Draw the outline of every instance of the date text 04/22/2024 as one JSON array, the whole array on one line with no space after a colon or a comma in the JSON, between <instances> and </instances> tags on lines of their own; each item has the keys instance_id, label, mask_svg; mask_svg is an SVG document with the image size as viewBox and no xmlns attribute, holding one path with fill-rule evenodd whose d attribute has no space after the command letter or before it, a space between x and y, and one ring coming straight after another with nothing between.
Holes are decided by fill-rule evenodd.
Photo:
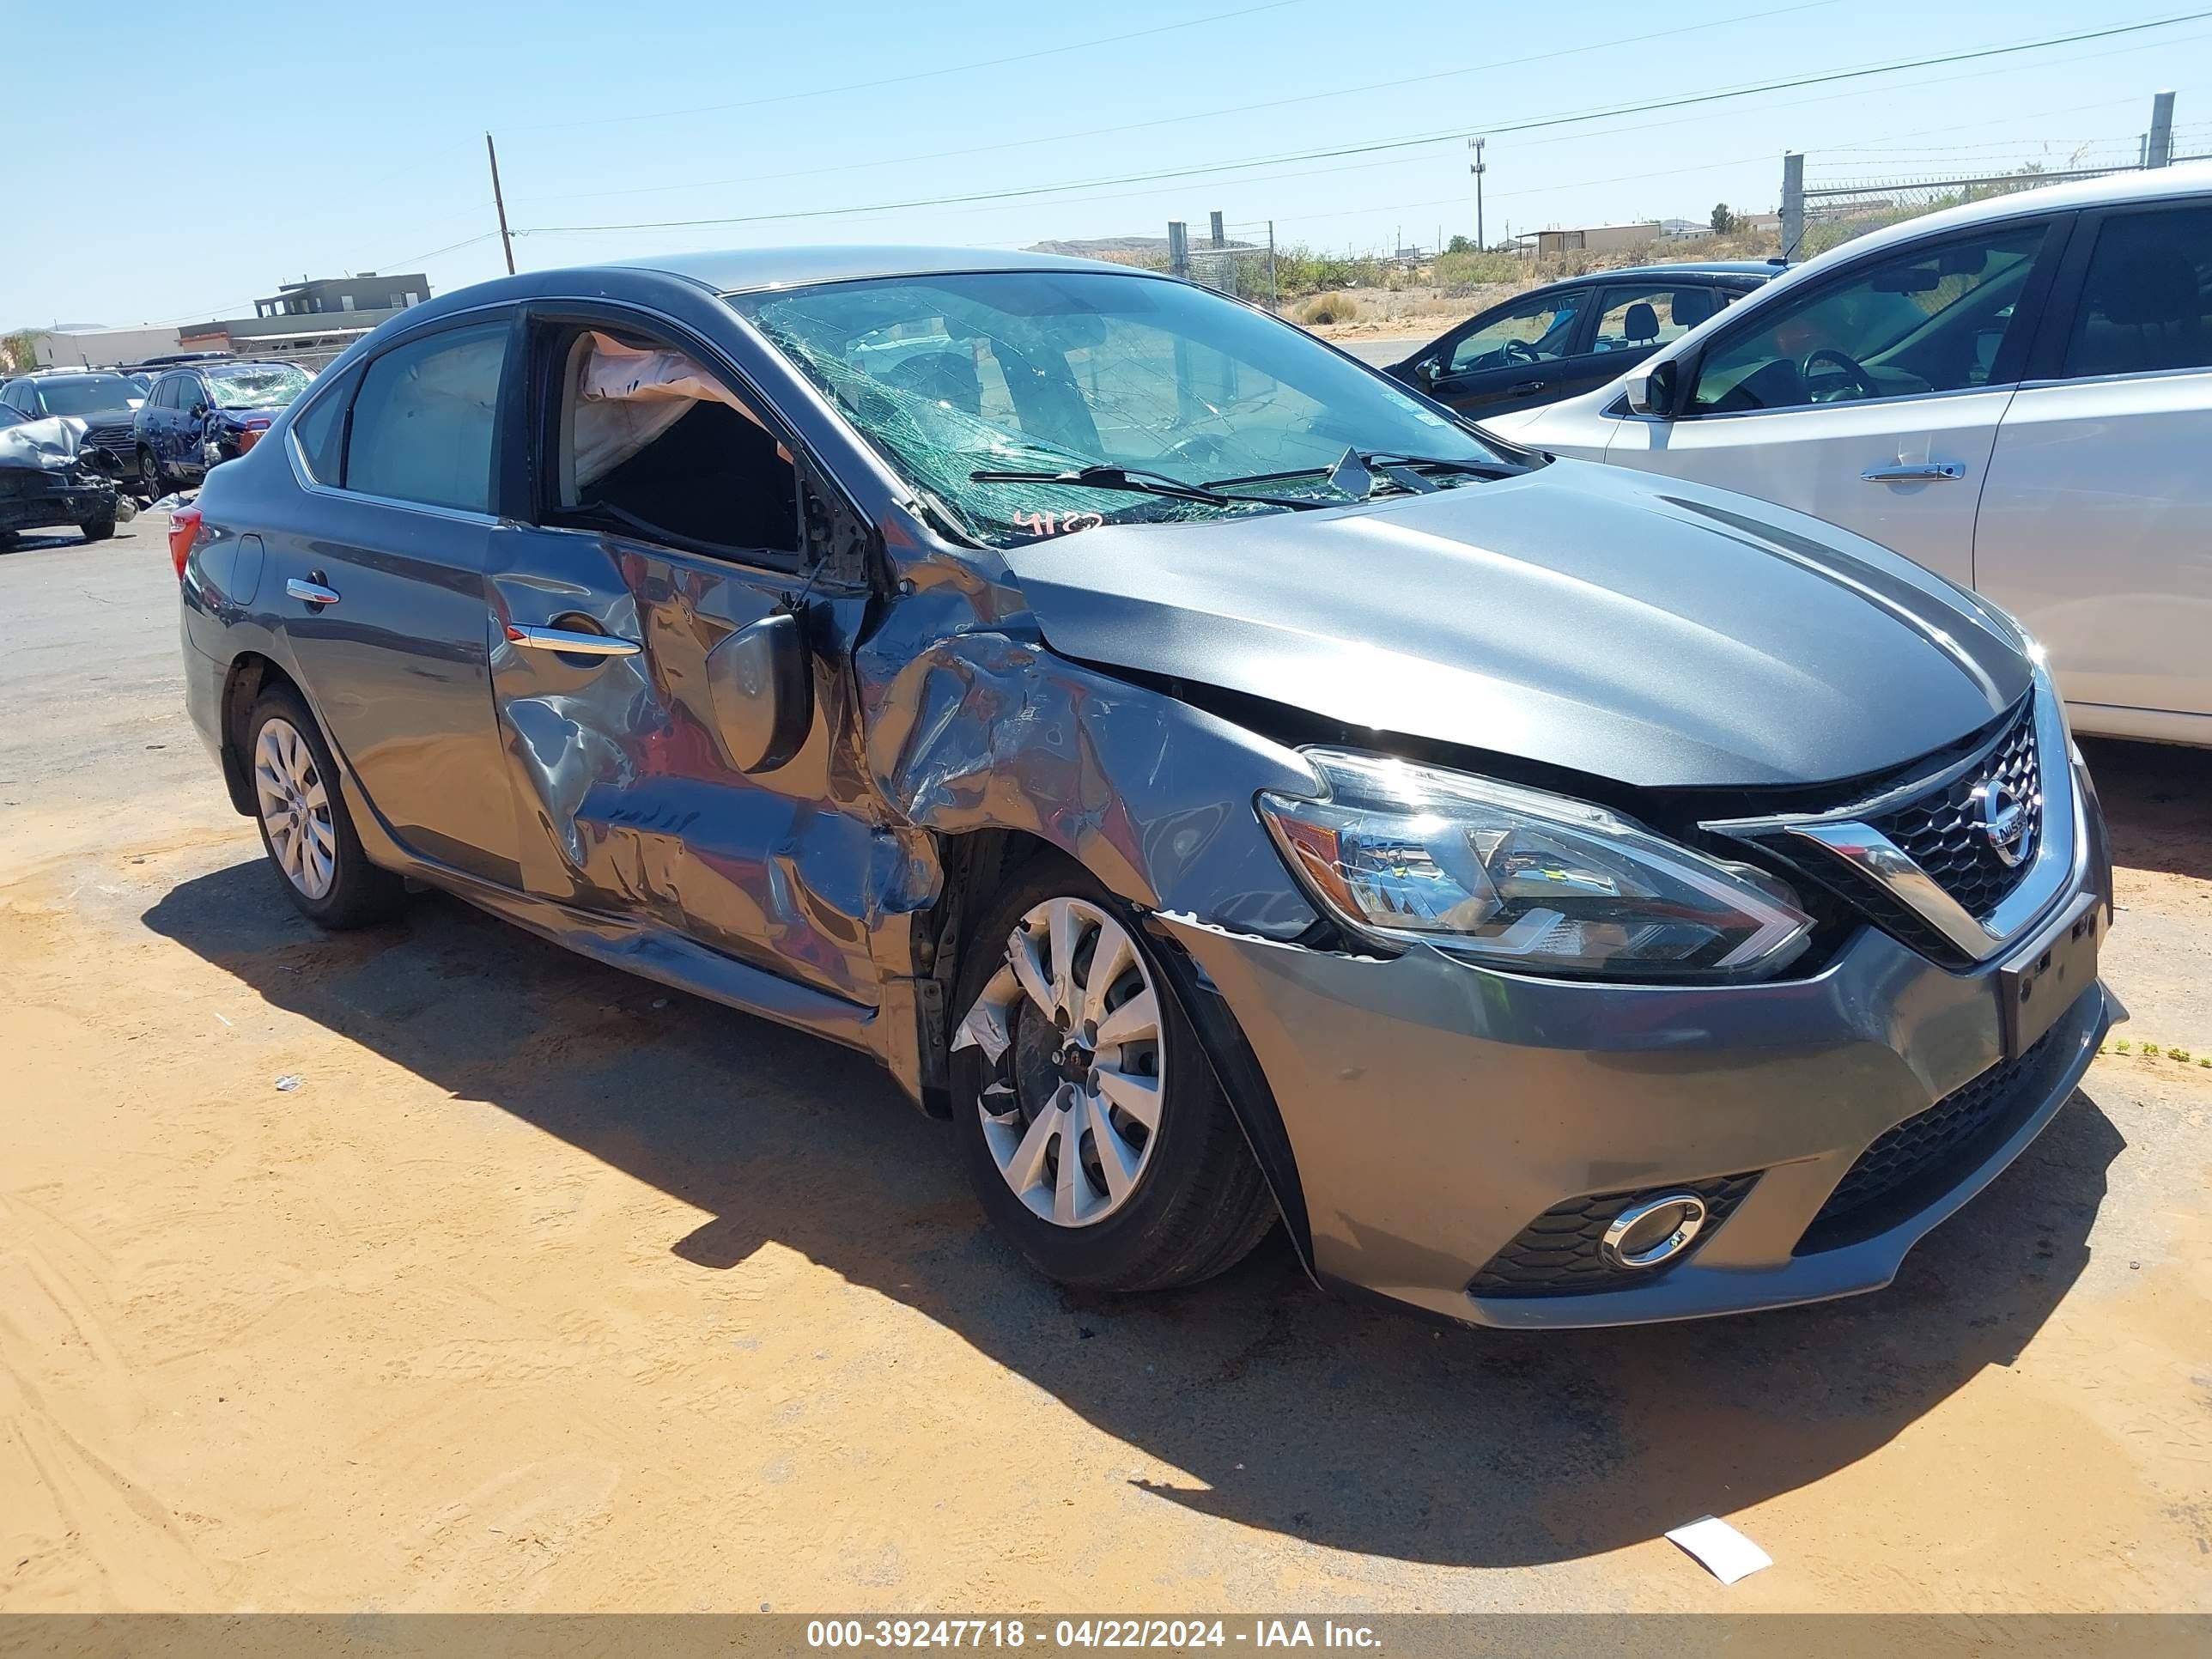
<instances>
[{"instance_id":1,"label":"date text 04/22/2024","mask_svg":"<svg viewBox=\"0 0 2212 1659\"><path fill-rule=\"evenodd\" d=\"M1297 1618L1250 1620L1072 1619L1033 1621L1018 1618L815 1620L807 1626L808 1646L818 1650L878 1648L882 1649L1035 1648L1044 1652L1114 1649L1176 1651L1243 1646L1257 1649L1321 1648L1370 1650L1380 1647L1380 1636L1369 1626Z\"/></svg>"}]
</instances>

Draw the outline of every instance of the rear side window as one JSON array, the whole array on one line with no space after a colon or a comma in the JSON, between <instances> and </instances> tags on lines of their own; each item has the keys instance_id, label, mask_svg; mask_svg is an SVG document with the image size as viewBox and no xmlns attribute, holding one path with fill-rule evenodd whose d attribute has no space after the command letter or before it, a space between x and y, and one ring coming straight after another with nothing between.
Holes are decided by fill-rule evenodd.
<instances>
[{"instance_id":1,"label":"rear side window","mask_svg":"<svg viewBox=\"0 0 2212 1659\"><path fill-rule=\"evenodd\" d=\"M2071 379L2212 366L2212 206L2136 213L2108 219L2100 226L2087 267L2062 373Z\"/></svg>"},{"instance_id":2,"label":"rear side window","mask_svg":"<svg viewBox=\"0 0 2212 1659\"><path fill-rule=\"evenodd\" d=\"M335 385L297 416L291 431L309 475L319 483L337 488L343 483L342 464L345 415L359 379L358 372L349 372L342 383Z\"/></svg>"},{"instance_id":3,"label":"rear side window","mask_svg":"<svg viewBox=\"0 0 2212 1659\"><path fill-rule=\"evenodd\" d=\"M1607 288L1600 297L1601 312L1591 349L1597 352L1649 348L1670 342L1722 308L1714 289L1700 286L1678 287L1663 283Z\"/></svg>"},{"instance_id":4,"label":"rear side window","mask_svg":"<svg viewBox=\"0 0 2212 1659\"><path fill-rule=\"evenodd\" d=\"M368 364L353 405L343 483L346 489L407 501L481 513L489 511L495 410L510 327L502 320L441 331L390 349Z\"/></svg>"}]
</instances>

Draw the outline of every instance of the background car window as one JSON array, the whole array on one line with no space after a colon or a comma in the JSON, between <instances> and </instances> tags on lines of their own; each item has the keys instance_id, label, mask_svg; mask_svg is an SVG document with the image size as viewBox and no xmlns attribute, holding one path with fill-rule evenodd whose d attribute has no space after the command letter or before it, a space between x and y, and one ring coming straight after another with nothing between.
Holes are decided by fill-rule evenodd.
<instances>
[{"instance_id":1,"label":"background car window","mask_svg":"<svg viewBox=\"0 0 2212 1659\"><path fill-rule=\"evenodd\" d=\"M147 394L145 406L149 408L165 408L170 406L170 396L173 381L172 377L164 377L155 382Z\"/></svg>"},{"instance_id":2,"label":"background car window","mask_svg":"<svg viewBox=\"0 0 2212 1659\"><path fill-rule=\"evenodd\" d=\"M1566 354L1580 307L1588 301L1588 294L1571 294L1524 301L1455 343L1451 350L1446 371L1454 374L1562 357Z\"/></svg>"},{"instance_id":3,"label":"background car window","mask_svg":"<svg viewBox=\"0 0 2212 1659\"><path fill-rule=\"evenodd\" d=\"M799 550L797 477L793 458L744 396L687 355L652 339L586 329L574 336L566 350L563 402L558 430L556 520L711 549L791 555Z\"/></svg>"},{"instance_id":4,"label":"background car window","mask_svg":"<svg viewBox=\"0 0 2212 1659\"><path fill-rule=\"evenodd\" d=\"M2136 213L2110 219L2100 227L2089 263L2062 372L2069 378L2212 366L2212 207Z\"/></svg>"},{"instance_id":5,"label":"background car window","mask_svg":"<svg viewBox=\"0 0 2212 1659\"><path fill-rule=\"evenodd\" d=\"M349 490L424 504L478 512L489 511L490 465L497 398L509 330L503 321L441 331L392 349L369 363L354 405L343 487Z\"/></svg>"},{"instance_id":6,"label":"background car window","mask_svg":"<svg viewBox=\"0 0 2212 1659\"><path fill-rule=\"evenodd\" d=\"M1692 406L1700 412L1733 412L1954 391L1984 385L2012 323L2014 306L2045 239L2045 225L1998 228L1971 238L1899 251L1861 271L1854 279L1759 308L1713 344L1701 369Z\"/></svg>"},{"instance_id":7,"label":"background car window","mask_svg":"<svg viewBox=\"0 0 2212 1659\"><path fill-rule=\"evenodd\" d=\"M137 396L136 388L118 374L91 374L65 378L46 383L42 389L44 411L49 415L84 416L108 410L128 408L129 400Z\"/></svg>"},{"instance_id":8,"label":"background car window","mask_svg":"<svg viewBox=\"0 0 2212 1659\"><path fill-rule=\"evenodd\" d=\"M1711 288L1645 284L1604 289L1598 301L1601 308L1591 348L1597 352L1647 348L1670 342L1721 308L1722 300Z\"/></svg>"}]
</instances>

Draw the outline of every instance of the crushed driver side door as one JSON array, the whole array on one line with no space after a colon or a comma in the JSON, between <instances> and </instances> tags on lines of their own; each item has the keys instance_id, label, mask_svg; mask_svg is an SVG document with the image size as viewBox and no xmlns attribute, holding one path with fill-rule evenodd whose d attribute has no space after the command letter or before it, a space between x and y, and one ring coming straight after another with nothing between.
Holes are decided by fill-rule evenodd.
<instances>
[{"instance_id":1,"label":"crushed driver side door","mask_svg":"<svg viewBox=\"0 0 2212 1659\"><path fill-rule=\"evenodd\" d=\"M879 1000L871 928L908 874L902 847L878 822L852 754L850 655L871 598L857 518L801 452L789 428L708 342L662 316L597 302L532 307L528 324L532 471L526 507L497 536L491 574L493 688L520 823L525 889L562 906L665 932L864 1008ZM787 763L749 775L738 763L728 644L750 623L796 607L811 650L811 717L803 742ZM685 360L714 392L596 480L579 457L579 377L615 348Z\"/></svg>"}]
</instances>

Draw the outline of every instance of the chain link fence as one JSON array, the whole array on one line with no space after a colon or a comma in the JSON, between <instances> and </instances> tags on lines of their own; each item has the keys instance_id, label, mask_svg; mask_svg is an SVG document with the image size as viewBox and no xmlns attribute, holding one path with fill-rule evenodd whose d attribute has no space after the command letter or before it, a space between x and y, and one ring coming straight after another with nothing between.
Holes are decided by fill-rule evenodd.
<instances>
[{"instance_id":1,"label":"chain link fence","mask_svg":"<svg viewBox=\"0 0 2212 1659\"><path fill-rule=\"evenodd\" d=\"M1863 161L1806 168L1800 204L1802 228L1795 246L1784 250L1793 258L1806 258L1880 228L1935 211L2048 185L2139 170L2148 165L2147 143L2085 142L2051 157L1996 171L1966 149L1949 154L1917 154L1887 174L1869 174ZM2169 143L2169 162L2212 159L2212 125L2173 130ZM1790 224L1790 178L1785 167L1784 218Z\"/></svg>"}]
</instances>

